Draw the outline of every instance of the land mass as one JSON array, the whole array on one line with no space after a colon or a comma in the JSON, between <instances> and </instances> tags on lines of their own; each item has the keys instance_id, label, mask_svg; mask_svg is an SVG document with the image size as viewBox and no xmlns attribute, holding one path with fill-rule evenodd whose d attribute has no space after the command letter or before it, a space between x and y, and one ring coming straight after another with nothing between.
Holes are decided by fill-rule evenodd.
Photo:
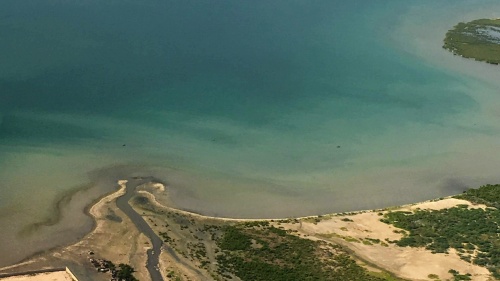
<instances>
[{"instance_id":1,"label":"land mass","mask_svg":"<svg viewBox=\"0 0 500 281\"><path fill-rule=\"evenodd\" d=\"M465 23L463 22L459 23L446 33L443 48L449 50L455 55L459 55L465 58L472 58L478 61L483 61L492 64L498 65L500 62L500 19L480 19Z\"/></svg>"},{"instance_id":2,"label":"land mass","mask_svg":"<svg viewBox=\"0 0 500 281\"><path fill-rule=\"evenodd\" d=\"M493 280L500 278L500 226L500 185L489 185L467 191L460 195L409 205L384 209L298 218L255 220L247 220L209 217L165 206L156 201L155 196L167 192L168 188L153 179L143 178L119 182L119 190L103 198L89 210L96 221L96 228L76 244L51 250L32 257L21 263L0 269L0 274L69 266L79 280L221 280ZM120 198L140 217L136 218L124 212L116 203ZM161 251L153 251L152 237L161 237ZM158 259L157 264L150 265L152 256ZM139 228L137 221L146 222ZM150 274L155 269L159 275Z\"/></svg>"}]
</instances>

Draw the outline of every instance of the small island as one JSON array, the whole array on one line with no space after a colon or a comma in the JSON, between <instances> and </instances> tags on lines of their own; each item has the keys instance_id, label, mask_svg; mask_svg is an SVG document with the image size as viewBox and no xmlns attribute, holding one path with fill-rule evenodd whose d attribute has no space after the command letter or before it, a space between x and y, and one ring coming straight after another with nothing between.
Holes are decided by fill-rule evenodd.
<instances>
[{"instance_id":1,"label":"small island","mask_svg":"<svg viewBox=\"0 0 500 281\"><path fill-rule=\"evenodd\" d=\"M460 22L446 33L443 48L448 50L454 54L459 55L465 58L472 58L478 61L481 61L496 65L500 64L500 19L480 19L465 23Z\"/></svg>"}]
</instances>

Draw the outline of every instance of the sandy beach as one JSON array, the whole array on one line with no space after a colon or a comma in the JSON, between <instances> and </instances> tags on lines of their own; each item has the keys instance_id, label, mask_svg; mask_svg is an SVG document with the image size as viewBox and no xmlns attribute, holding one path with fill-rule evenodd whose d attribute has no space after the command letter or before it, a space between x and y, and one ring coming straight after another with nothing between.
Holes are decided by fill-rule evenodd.
<instances>
[{"instance_id":1,"label":"sandy beach","mask_svg":"<svg viewBox=\"0 0 500 281\"><path fill-rule=\"evenodd\" d=\"M411 211L421 209L437 210L466 204L469 208L486 208L486 205L472 204L467 201L448 197L441 199L383 209L305 217L293 219L286 218L262 219L257 221L268 221L279 228L286 229L303 238L326 241L344 246L360 264L373 271L381 270L388 271L398 277L410 280L425 280L431 275L438 276L442 281L451 278L450 269L454 269L464 274L470 273L474 280L484 281L489 280L490 274L487 269L467 262L461 259L455 250L451 250L447 253L433 253L422 248L399 247L385 241L401 239L402 235L401 230L380 221L382 214L391 211ZM100 258L111 260L116 264L123 263L132 265L136 270L135 276L141 280L150 280L146 267L146 252L151 242L135 228L132 223L116 206L116 199L125 193L127 180L120 180L116 191L104 197L90 207L89 213L95 221L95 228L79 242L69 246L55 249L35 256L22 263L0 269L0 273L8 273L71 265L79 276L83 276L82 280L106 280L106 275L97 273L88 261L89 258ZM181 276L186 280L212 280L210 271L200 267L200 262L186 254L191 250L188 245L199 241L186 236L185 232L195 233L206 224L219 225L231 224L256 220L212 217L181 210L163 205L156 200L154 194L168 192L168 188L158 183L140 185L136 191L136 196L130 204L145 220L156 233L167 230L173 241L180 241L172 246L177 254L173 256L170 251L161 250L159 268L167 281L166 273ZM175 225L182 221L191 222L187 224L182 223L180 229ZM381 243L370 243L378 239ZM209 242L207 248L213 247ZM145 201L136 198L147 198Z\"/></svg>"},{"instance_id":2,"label":"sandy beach","mask_svg":"<svg viewBox=\"0 0 500 281\"><path fill-rule=\"evenodd\" d=\"M470 273L474 280L484 281L490 280L491 274L486 268L475 265L462 260L456 251L451 248L448 254L434 253L422 248L400 247L393 244L383 242L379 244L369 243L369 239L377 239L381 241L398 240L403 237L398 228L380 221L381 216L389 211L412 211L420 209L437 210L454 207L460 205L465 205L469 208L479 208L486 209L485 205L473 204L468 201L449 197L433 200L376 210L365 210L354 212L340 213L318 216L312 216L297 218L301 224L287 223L288 218L262 219L262 221L272 221L276 226L295 231L297 235L310 239L333 242L344 246L351 250L355 258L368 268L386 270L399 277L411 280L427 280L429 275L437 275L442 281L454 277L448 271L453 268L464 274ZM259 221L255 220L211 217L180 210L163 205L155 200L154 195L147 191L138 191L140 195L148 198L154 205L162 210L167 210L204 220L215 220L231 222ZM150 226L154 228L155 223L151 222Z\"/></svg>"}]
</instances>

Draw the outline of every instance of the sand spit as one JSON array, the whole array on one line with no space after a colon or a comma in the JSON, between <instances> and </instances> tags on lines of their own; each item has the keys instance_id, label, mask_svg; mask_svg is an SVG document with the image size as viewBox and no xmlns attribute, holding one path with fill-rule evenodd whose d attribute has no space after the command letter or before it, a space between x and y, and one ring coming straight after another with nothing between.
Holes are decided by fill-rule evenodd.
<instances>
[{"instance_id":1,"label":"sand spit","mask_svg":"<svg viewBox=\"0 0 500 281\"><path fill-rule=\"evenodd\" d=\"M473 280L485 281L491 278L488 270L460 259L457 253L451 249L448 254L434 254L427 250L420 248L400 247L383 241L399 239L403 236L396 227L380 222L381 215L389 211L427 209L437 210L466 204L469 208L485 208L485 205L474 205L467 201L449 197L439 200L432 200L420 203L379 210L342 213L293 219L300 223L292 223L290 219L265 219L278 227L292 230L294 234L308 239L328 241L345 246L359 262L371 269L380 269L388 271L399 277L410 280L428 280L430 274L437 275L442 281L453 277L448 271L453 268L463 274L470 273ZM125 193L127 180L117 182L120 188L115 192L101 199L90 208L89 212L95 221L95 228L79 242L67 247L58 248L36 256L20 264L0 269L0 273L8 273L63 266L70 266L81 280L109 280L109 276L97 272L89 262L89 258L100 258L113 261L114 264L124 263L132 265L137 271L134 275L140 280L151 280L145 266L147 258L146 251L150 246L149 239L137 231L133 224L116 206L116 199ZM165 188L153 182L149 187L136 190L136 200L131 200L132 207L141 214L155 232L163 231L167 224L171 224L169 235L182 243L182 231L194 231L205 223L221 225L247 221L257 221L252 219L236 219L211 217L180 210L163 205L156 200L155 193L165 192ZM159 269L167 281L172 276L178 276L186 280L212 280L209 270L201 268L199 262L188 257L184 245L194 241L188 241L171 247L178 253L174 254L165 247L161 251ZM175 225L175 220L183 217L188 221L197 220L190 228L183 230L182 225ZM140 197L147 198L144 202L160 212L150 211L141 208ZM370 239L382 241L381 243L366 243ZM166 223L167 216L172 218ZM216 267L212 264L208 267Z\"/></svg>"},{"instance_id":2,"label":"sand spit","mask_svg":"<svg viewBox=\"0 0 500 281\"><path fill-rule=\"evenodd\" d=\"M11 266L0 268L0 273L10 273L44 269L49 268L70 266L80 281L91 280L102 281L110 279L110 274L98 273L95 267L90 263L89 259L105 259L111 261L115 264L125 263L133 266L136 270L135 276L140 280L150 280L149 275L145 267L146 259L146 251L150 243L146 237L137 231L130 220L115 206L115 199L124 194L126 181L119 181L119 189L115 192L101 199L90 208L89 213L94 219L96 223L94 229L82 239L78 242L72 245L58 248L36 255L21 263Z\"/></svg>"},{"instance_id":3,"label":"sand spit","mask_svg":"<svg viewBox=\"0 0 500 281\"><path fill-rule=\"evenodd\" d=\"M485 281L490 279L491 274L486 268L475 265L462 260L454 249L450 249L448 254L434 254L430 251L422 248L401 247L384 242L380 244L361 242L367 239L378 239L382 241L391 240L397 240L403 237L398 228L380 221L381 216L388 211L411 211L421 209L428 209L437 210L454 207L460 205L466 205L470 208L486 208L486 205L474 204L465 200L449 197L438 200L431 200L419 203L404 205L383 210L365 210L357 212L340 213L321 216L313 216L297 218L301 224L291 223L286 223L287 219L261 219L268 221L272 221L276 226L295 231L297 235L310 239L328 241L343 245L348 248L359 262L371 270L382 269L390 272L401 278L412 280L429 280L429 275L433 274L439 276L440 280L450 280L454 277L448 272L451 268L457 270L463 274L470 273L473 280ZM153 194L147 191L139 191L138 194L147 198L154 205L159 208L206 220L216 220L224 222L253 221L257 220L222 218L215 218L180 210L163 205L156 200ZM152 221L150 226L154 227Z\"/></svg>"}]
</instances>

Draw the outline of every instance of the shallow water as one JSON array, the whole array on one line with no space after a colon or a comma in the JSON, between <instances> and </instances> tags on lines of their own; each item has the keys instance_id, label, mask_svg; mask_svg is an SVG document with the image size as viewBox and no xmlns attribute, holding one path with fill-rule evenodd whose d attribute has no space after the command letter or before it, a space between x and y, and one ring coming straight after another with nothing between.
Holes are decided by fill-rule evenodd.
<instances>
[{"instance_id":1,"label":"shallow water","mask_svg":"<svg viewBox=\"0 0 500 281\"><path fill-rule=\"evenodd\" d=\"M40 249L52 243L49 233L63 233L67 242L87 231L92 224L75 207L114 189L114 180L133 175L152 175L168 183L172 203L182 208L211 215L234 217L285 217L388 206L453 194L481 184L499 182L498 168L500 102L498 68L453 56L441 48L442 37L455 23L483 17L496 17L493 12L500 6L493 1L421 1L415 2L387 1L383 4L366 1L154 1L64 1L4 0L0 6L0 223L0 252L23 248L0 263L5 264L25 255L36 244ZM83 186L92 187L90 192L74 199L62 223L26 234L32 223L46 220L54 214L54 202L65 192Z\"/></svg>"}]
</instances>

